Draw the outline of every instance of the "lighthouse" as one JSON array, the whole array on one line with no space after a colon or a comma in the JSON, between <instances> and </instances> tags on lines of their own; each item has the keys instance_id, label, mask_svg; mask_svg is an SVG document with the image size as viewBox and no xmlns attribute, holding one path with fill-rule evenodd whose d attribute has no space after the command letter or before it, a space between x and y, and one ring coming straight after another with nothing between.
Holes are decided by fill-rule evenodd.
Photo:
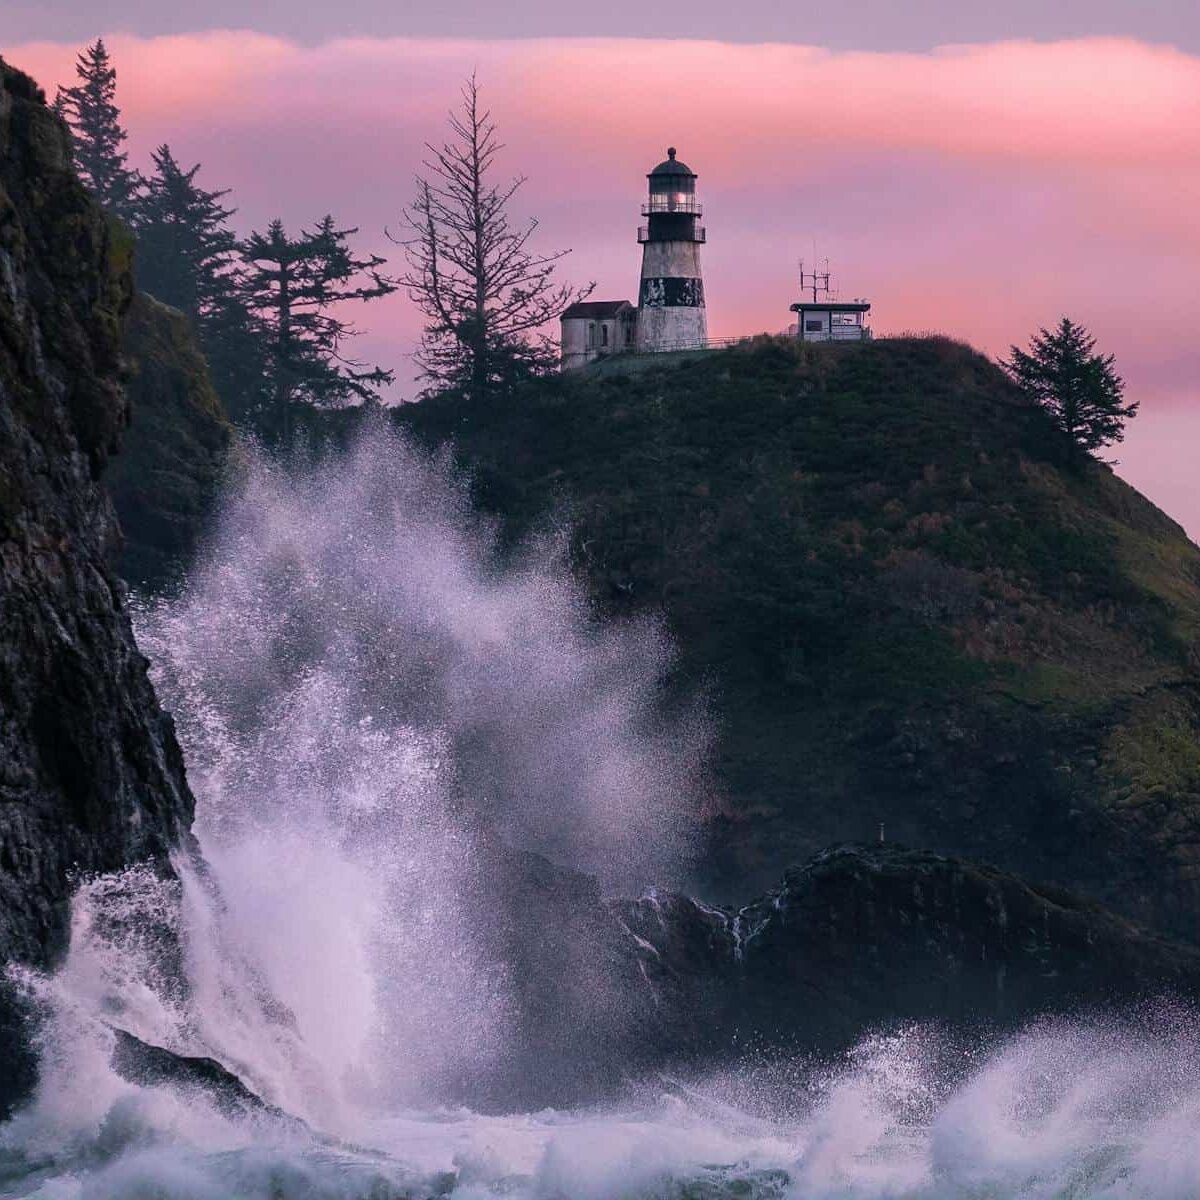
<instances>
[{"instance_id":1,"label":"lighthouse","mask_svg":"<svg viewBox=\"0 0 1200 1200\"><path fill-rule=\"evenodd\" d=\"M696 174L676 157L675 147L670 147L667 158L648 174L649 192L641 211L647 222L638 228L638 241L643 247L640 287L636 309L628 300L578 301L561 313L561 369L573 370L614 355L634 353L648 354L706 347L707 321L699 249L706 239L705 229L699 222L702 212L696 197Z\"/></svg>"},{"instance_id":2,"label":"lighthouse","mask_svg":"<svg viewBox=\"0 0 1200 1200\"><path fill-rule=\"evenodd\" d=\"M707 339L707 322L699 248L705 241L705 228L698 222L703 212L696 199L696 174L676 157L676 149L670 146L667 158L648 174L649 194L642 211L647 223L639 227L638 238L643 250L637 320L637 350L646 354L702 346Z\"/></svg>"}]
</instances>

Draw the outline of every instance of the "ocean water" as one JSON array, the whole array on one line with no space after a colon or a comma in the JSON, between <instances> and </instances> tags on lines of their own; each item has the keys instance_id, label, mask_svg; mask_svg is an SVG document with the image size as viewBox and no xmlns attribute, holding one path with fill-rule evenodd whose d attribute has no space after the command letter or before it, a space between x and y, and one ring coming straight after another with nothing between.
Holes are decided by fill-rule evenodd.
<instances>
[{"instance_id":1,"label":"ocean water","mask_svg":"<svg viewBox=\"0 0 1200 1200\"><path fill-rule=\"evenodd\" d=\"M0 1130L0 1195L64 1198L272 1198L506 1197L554 1200L755 1198L1179 1198L1200 1197L1200 1028L1190 1014L1164 1007L1108 1023L1041 1023L998 1045L970 1044L934 1028L870 1035L840 1062L760 1061L686 1078L653 1075L588 1108L511 1113L479 1111L469 1086L502 1061L517 1030L509 963L496 960L482 927L505 912L480 865L491 836L597 875L615 893L659 883L686 884L707 787L705 757L711 719L703 703L662 702L671 647L653 622L599 627L565 564L563 531L550 526L526 546L503 551L454 471L379 427L347 457L281 468L248 455L207 553L179 597L138 607L138 633L165 703L175 713L197 799L196 843L177 854L173 879L141 867L82 883L73 905L70 954L56 974L17 976L40 1013L40 1083L31 1104ZM189 1083L130 1084L112 1066L119 1030L179 1054L217 1059L266 1103L239 1107Z\"/></svg>"}]
</instances>

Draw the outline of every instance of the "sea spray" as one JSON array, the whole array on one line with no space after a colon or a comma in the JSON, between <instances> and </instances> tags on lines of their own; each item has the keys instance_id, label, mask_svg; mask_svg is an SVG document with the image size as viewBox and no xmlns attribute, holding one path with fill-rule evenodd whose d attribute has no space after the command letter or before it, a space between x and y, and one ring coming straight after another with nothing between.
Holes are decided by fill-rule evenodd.
<instances>
[{"instance_id":1,"label":"sea spray","mask_svg":"<svg viewBox=\"0 0 1200 1200\"><path fill-rule=\"evenodd\" d=\"M487 864L498 842L600 873L612 888L683 874L703 757L704 723L690 713L672 723L656 714L669 651L652 624L597 629L554 536L502 557L493 530L471 514L463 482L379 427L347 456L292 470L255 460L229 500L209 552L179 598L141 607L138 630L183 737L198 803L197 848L182 847L171 874L142 868L83 882L74 900L70 956L58 973L21 980L41 1014L42 1076L34 1103L0 1131L0 1192L60 1198L386 1198L449 1195L460 1200L661 1197L845 1200L1184 1200L1200 1193L1200 1026L1190 1013L1158 1010L1128 1023L1043 1023L992 1049L921 1028L866 1040L835 1065L778 1061L712 1076L650 1078L603 1108L484 1116L447 1098L509 1052L514 979L483 925L508 919ZM263 1111L232 1115L205 1089L138 1083L112 1068L116 1028L182 1055L211 1055L304 1126Z\"/></svg>"},{"instance_id":2,"label":"sea spray","mask_svg":"<svg viewBox=\"0 0 1200 1200\"><path fill-rule=\"evenodd\" d=\"M565 539L555 530L503 556L493 527L473 512L466 485L445 460L421 455L380 421L345 455L286 467L255 457L227 501L212 542L180 597L141 606L137 629L166 705L175 712L199 806L195 832L225 913L222 925L290 1013L333 1090L362 1103L471 1096L471 1080L493 1074L510 1049L513 1019L507 963L492 951L489 925L505 923L507 903L489 866L496 845L540 853L624 889L685 875L702 785L706 723L695 705L671 721L662 716L662 689L671 654L661 631L650 621L603 627L592 621L586 596L564 567Z\"/></svg>"},{"instance_id":3,"label":"sea spray","mask_svg":"<svg viewBox=\"0 0 1200 1200\"><path fill-rule=\"evenodd\" d=\"M1199 1026L1191 1015L1151 1015L1141 1023L1046 1023L988 1050L917 1029L866 1041L837 1064L780 1071L650 1082L623 1104L587 1110L494 1116L444 1109L361 1113L354 1146L261 1123L224 1121L196 1095L186 1102L170 1090L127 1087L90 1138L55 1154L29 1152L36 1130L28 1113L0 1132L0 1177L13 1195L129 1197L379 1200L446 1195L460 1200L677 1199L693 1196L725 1200L1193 1200L1200 1185L1200 1152L1194 1136L1200 1116Z\"/></svg>"},{"instance_id":4,"label":"sea spray","mask_svg":"<svg viewBox=\"0 0 1200 1200\"><path fill-rule=\"evenodd\" d=\"M216 535L180 598L143 607L138 622L139 642L151 656L157 683L178 717L191 773L203 795L199 829L205 836L296 809L297 786L306 809L330 814L339 824L390 809L419 806L424 817L450 802L469 807L514 846L546 853L623 889L684 880L700 787L707 728L698 708L670 721L662 716L662 684L671 659L669 644L653 620L602 625L592 620L586 594L566 569L566 531L552 525L517 550L501 555L496 529L472 510L467 484L447 463L418 453L381 422L367 431L348 454L290 470L257 458L226 503Z\"/></svg>"}]
</instances>

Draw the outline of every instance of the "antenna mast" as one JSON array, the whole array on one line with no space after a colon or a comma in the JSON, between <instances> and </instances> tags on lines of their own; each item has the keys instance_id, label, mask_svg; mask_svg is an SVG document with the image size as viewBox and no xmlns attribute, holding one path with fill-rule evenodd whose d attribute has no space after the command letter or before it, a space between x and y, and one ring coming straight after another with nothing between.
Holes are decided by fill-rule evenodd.
<instances>
[{"instance_id":1,"label":"antenna mast","mask_svg":"<svg viewBox=\"0 0 1200 1200\"><path fill-rule=\"evenodd\" d=\"M831 295L829 261L827 257L824 261L824 271L814 271L807 274L804 269L804 260L800 260L800 286L802 294L806 288L811 288L813 304L818 302L818 293L823 292L828 299Z\"/></svg>"}]
</instances>

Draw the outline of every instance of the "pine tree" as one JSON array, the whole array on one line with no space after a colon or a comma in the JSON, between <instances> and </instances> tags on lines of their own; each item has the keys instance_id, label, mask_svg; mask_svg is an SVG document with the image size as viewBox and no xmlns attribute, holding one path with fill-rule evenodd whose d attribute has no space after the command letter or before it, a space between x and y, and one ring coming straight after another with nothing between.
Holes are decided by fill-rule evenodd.
<instances>
[{"instance_id":1,"label":"pine tree","mask_svg":"<svg viewBox=\"0 0 1200 1200\"><path fill-rule=\"evenodd\" d=\"M272 221L265 234L253 232L242 247L244 277L241 294L246 306L264 330L270 393L271 421L286 425L289 407L300 402L319 407L340 407L358 400L378 400L380 388L393 382L394 372L348 357L347 342L359 332L352 323L335 314L351 301L367 302L395 292L397 284L379 271L386 261L377 255L356 256L347 241L358 229L338 229L329 215L312 230L289 238L280 220Z\"/></svg>"},{"instance_id":2,"label":"pine tree","mask_svg":"<svg viewBox=\"0 0 1200 1200\"><path fill-rule=\"evenodd\" d=\"M126 133L120 124L120 113L115 103L116 72L101 38L78 55L76 66L78 85L60 90L54 105L71 128L75 164L81 178L103 206L126 220L131 219L135 200L141 183L138 173L127 167Z\"/></svg>"},{"instance_id":3,"label":"pine tree","mask_svg":"<svg viewBox=\"0 0 1200 1200\"><path fill-rule=\"evenodd\" d=\"M207 191L196 184L199 163L184 171L178 164L166 144L153 153L154 172L147 180L137 207L135 227L137 238L136 276L139 286L162 301L190 315L201 330L214 308L232 289L238 242L227 223L235 210L221 205L228 191Z\"/></svg>"},{"instance_id":4,"label":"pine tree","mask_svg":"<svg viewBox=\"0 0 1200 1200\"><path fill-rule=\"evenodd\" d=\"M205 315L201 333L202 343L213 384L229 417L239 426L261 431L264 415L269 412L271 392L269 361L268 332L247 305L242 294L237 290L218 296ZM231 277L231 286L240 288L242 279L240 275Z\"/></svg>"},{"instance_id":5,"label":"pine tree","mask_svg":"<svg viewBox=\"0 0 1200 1200\"><path fill-rule=\"evenodd\" d=\"M1086 329L1064 317L1053 332L1043 328L1032 338L1028 353L1013 345L1010 359L1000 363L1027 395L1049 412L1057 426L1079 447L1090 454L1104 446L1123 441L1125 422L1137 415L1138 402L1124 404L1124 382L1114 369L1114 355L1102 356L1095 351L1095 340Z\"/></svg>"},{"instance_id":6,"label":"pine tree","mask_svg":"<svg viewBox=\"0 0 1200 1200\"><path fill-rule=\"evenodd\" d=\"M136 209L135 228L137 239L135 274L139 287L190 316L208 361L212 380L227 412L236 421L245 425L262 406L265 376L264 333L243 301L239 242L227 223L236 211L221 202L230 192L205 190L195 182L201 165L182 169L166 144L153 153L154 172L146 181Z\"/></svg>"},{"instance_id":7,"label":"pine tree","mask_svg":"<svg viewBox=\"0 0 1200 1200\"><path fill-rule=\"evenodd\" d=\"M409 269L401 281L428 321L416 359L426 378L437 388L458 389L479 400L504 390L521 378L556 368L558 350L541 329L573 302L592 291L555 283L555 267L567 251L539 254L529 247L536 219L515 227L510 221L508 206L526 179L520 176L500 186L490 181L496 158L502 147L489 111L482 109L477 81L473 75L463 87L461 110L449 116L453 139L439 148L428 144L430 177L417 179L417 197L403 215L410 236L397 240L404 246Z\"/></svg>"}]
</instances>

